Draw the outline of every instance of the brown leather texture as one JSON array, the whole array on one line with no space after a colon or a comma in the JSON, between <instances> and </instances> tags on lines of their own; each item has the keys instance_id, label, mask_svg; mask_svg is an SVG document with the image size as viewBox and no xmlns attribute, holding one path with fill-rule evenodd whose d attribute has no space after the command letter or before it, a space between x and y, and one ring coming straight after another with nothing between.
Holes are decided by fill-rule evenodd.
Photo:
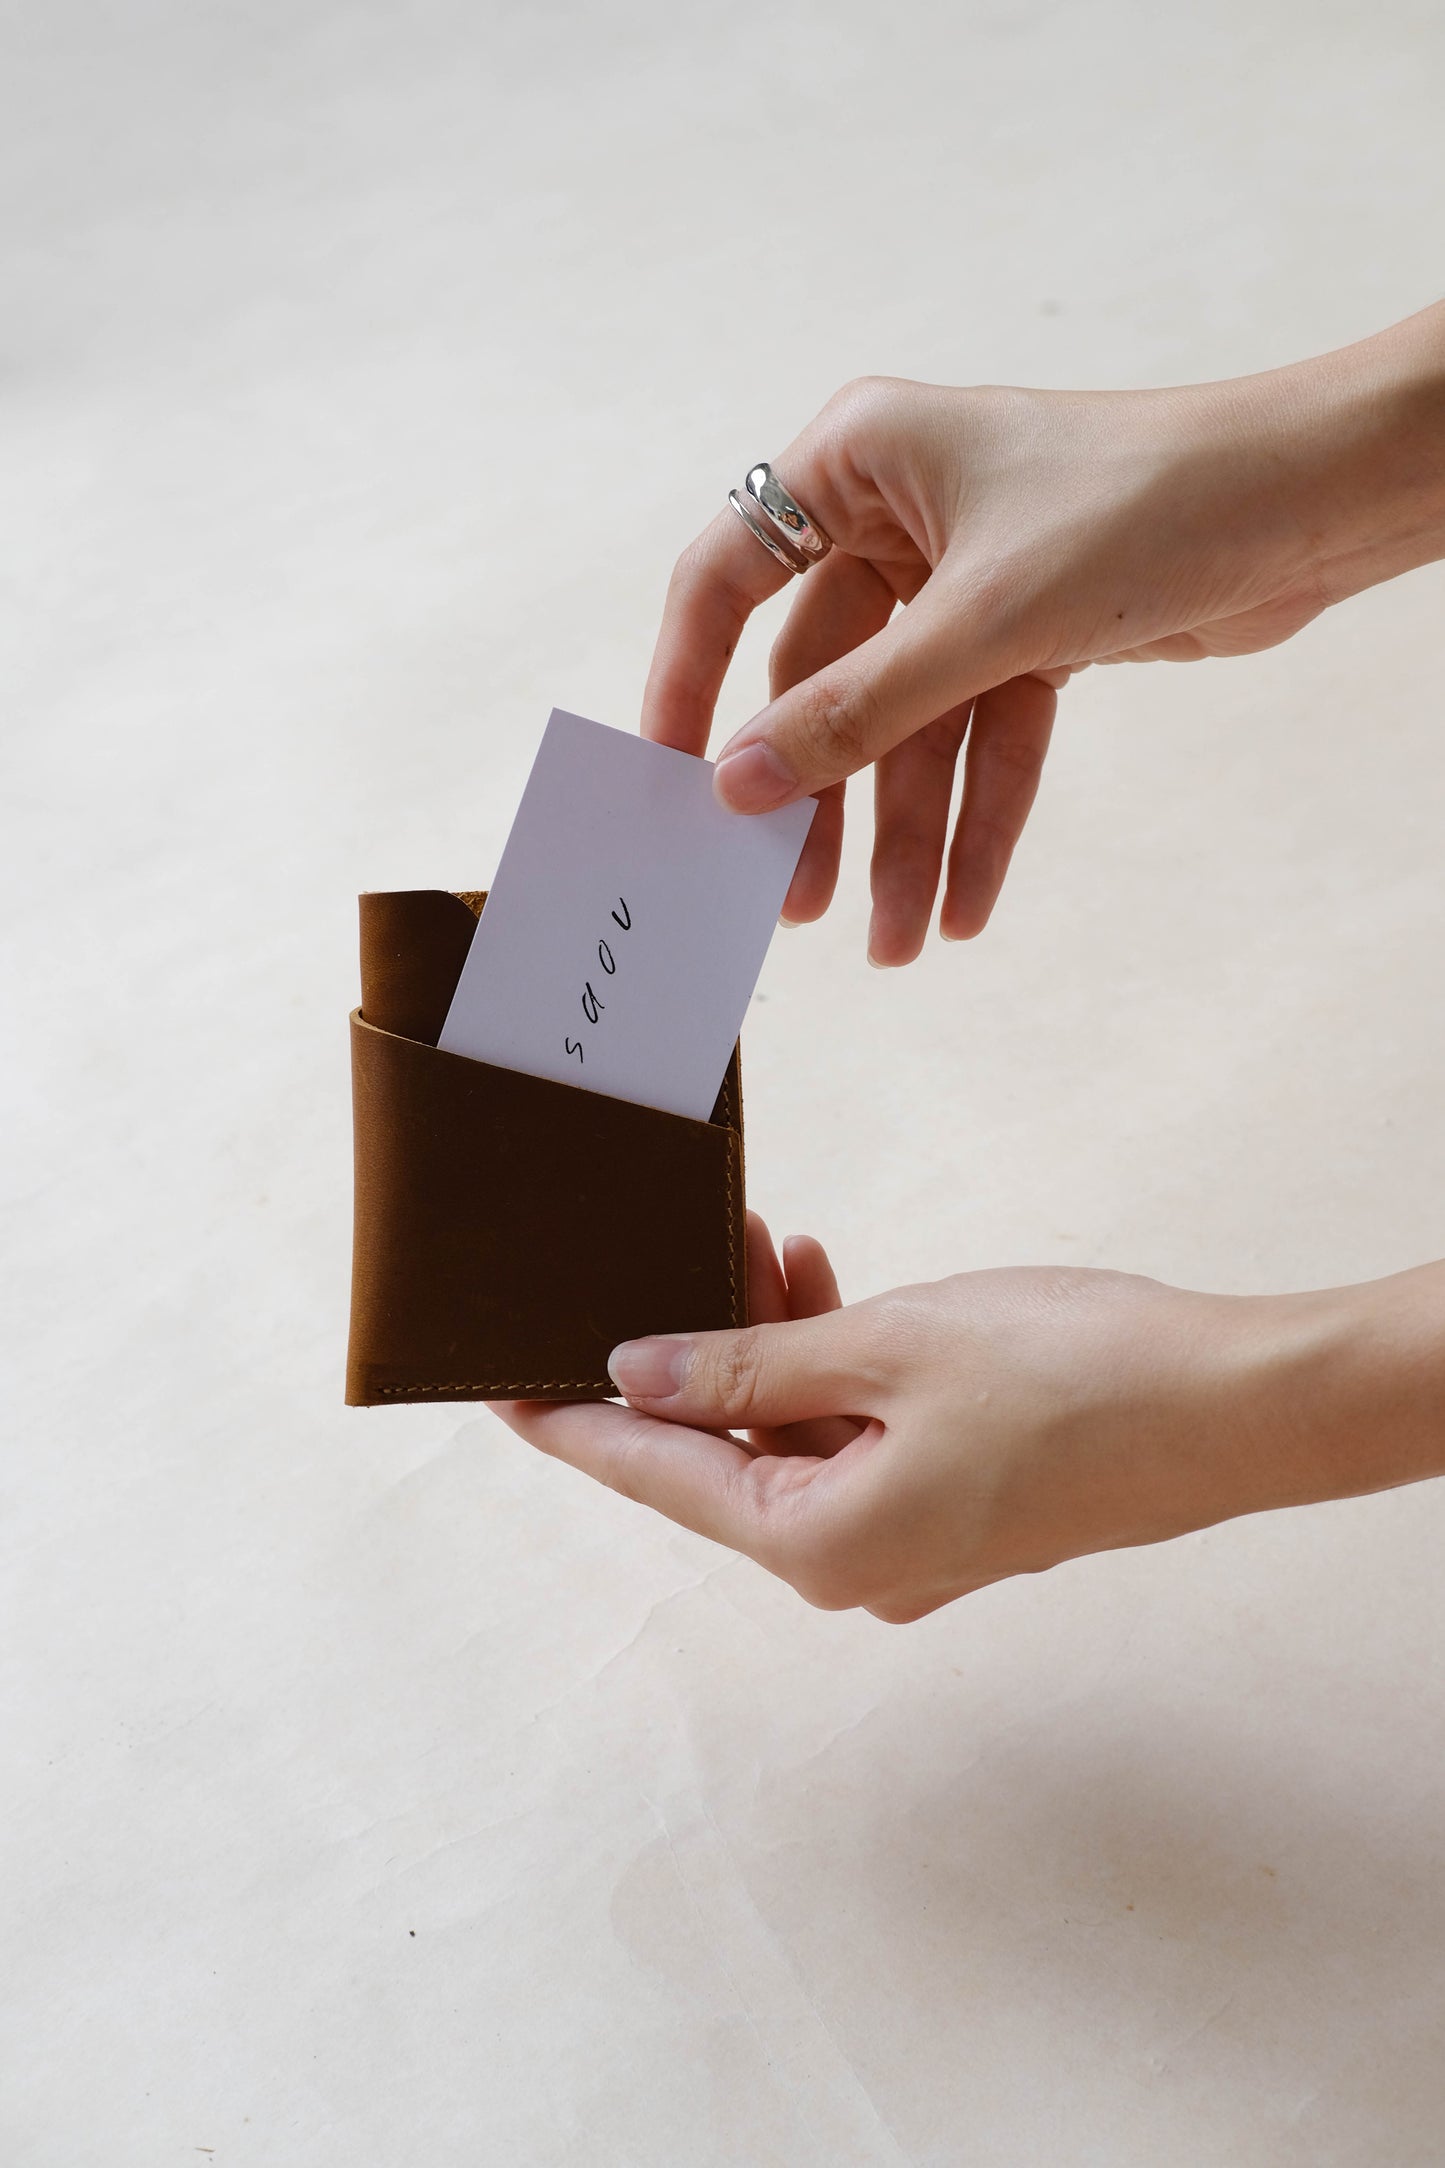
<instances>
[{"instance_id":1,"label":"brown leather texture","mask_svg":"<svg viewBox=\"0 0 1445 2168\"><path fill-rule=\"evenodd\" d=\"M352 1405L513 1398L583 1400L611 1396L606 1355L622 1339L658 1332L714 1329L747 1322L741 1086L736 1049L710 1122L699 1122L440 1051L435 1045L485 896L416 890L360 898L362 1005L351 1017L355 1175L352 1301L345 1399Z\"/></svg>"}]
</instances>

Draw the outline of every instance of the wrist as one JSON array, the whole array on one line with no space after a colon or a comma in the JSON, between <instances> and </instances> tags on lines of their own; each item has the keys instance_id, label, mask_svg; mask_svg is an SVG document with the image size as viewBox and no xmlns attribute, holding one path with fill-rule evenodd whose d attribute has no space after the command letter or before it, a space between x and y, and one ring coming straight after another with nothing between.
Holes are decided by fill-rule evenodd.
<instances>
[{"instance_id":1,"label":"wrist","mask_svg":"<svg viewBox=\"0 0 1445 2168\"><path fill-rule=\"evenodd\" d=\"M1445 1473L1445 1266L1433 1265L1365 1285L1290 1296L1248 1298L1230 1362L1232 1393L1242 1418L1233 1432L1243 1459L1237 1474L1254 1501L1248 1510L1358 1495Z\"/></svg>"},{"instance_id":2,"label":"wrist","mask_svg":"<svg viewBox=\"0 0 1445 2168\"><path fill-rule=\"evenodd\" d=\"M1240 401L1275 458L1305 556L1328 602L1445 555L1445 303L1354 345L1238 384Z\"/></svg>"}]
</instances>

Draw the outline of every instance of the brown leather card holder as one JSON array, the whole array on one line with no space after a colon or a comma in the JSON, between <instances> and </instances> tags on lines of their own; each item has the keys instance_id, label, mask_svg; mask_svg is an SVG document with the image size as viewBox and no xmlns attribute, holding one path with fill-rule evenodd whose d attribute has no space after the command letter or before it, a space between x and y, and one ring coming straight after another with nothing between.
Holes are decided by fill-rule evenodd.
<instances>
[{"instance_id":1,"label":"brown leather card holder","mask_svg":"<svg viewBox=\"0 0 1445 2168\"><path fill-rule=\"evenodd\" d=\"M350 1405L519 1398L583 1401L613 1394L605 1361L614 1344L644 1334L741 1326L747 1317L741 1087L736 1049L709 1122L700 1122L443 1052L436 1044L485 896L416 890L360 897L362 1004L351 1018L355 1170L353 1273L346 1398Z\"/></svg>"}]
</instances>

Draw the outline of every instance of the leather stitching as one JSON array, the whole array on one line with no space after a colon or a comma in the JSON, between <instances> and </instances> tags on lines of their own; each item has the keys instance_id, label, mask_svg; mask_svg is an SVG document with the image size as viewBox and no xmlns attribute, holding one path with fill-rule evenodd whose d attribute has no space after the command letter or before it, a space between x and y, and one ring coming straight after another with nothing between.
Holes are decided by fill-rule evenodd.
<instances>
[{"instance_id":1,"label":"leather stitching","mask_svg":"<svg viewBox=\"0 0 1445 2168\"><path fill-rule=\"evenodd\" d=\"M730 1318L735 1326L740 1322L738 1315L739 1308L737 1262L736 1170L739 1120L733 1101L733 1073L731 1060L725 1074L723 1092L723 1115L729 1138L727 1150L727 1200L729 1303Z\"/></svg>"},{"instance_id":2,"label":"leather stitching","mask_svg":"<svg viewBox=\"0 0 1445 2168\"><path fill-rule=\"evenodd\" d=\"M736 1326L738 1307L737 1266L737 1238L735 1192L735 1178L736 1156L732 1141L736 1134L735 1127L730 1124L730 1139L727 1151L727 1199L729 1302L730 1316Z\"/></svg>"},{"instance_id":3,"label":"leather stitching","mask_svg":"<svg viewBox=\"0 0 1445 2168\"><path fill-rule=\"evenodd\" d=\"M609 1394L616 1391L611 1379L601 1380L495 1381L451 1381L382 1386L375 1389L380 1396L392 1396L429 1392L447 1392L470 1391L505 1393L556 1390L594 1390Z\"/></svg>"}]
</instances>

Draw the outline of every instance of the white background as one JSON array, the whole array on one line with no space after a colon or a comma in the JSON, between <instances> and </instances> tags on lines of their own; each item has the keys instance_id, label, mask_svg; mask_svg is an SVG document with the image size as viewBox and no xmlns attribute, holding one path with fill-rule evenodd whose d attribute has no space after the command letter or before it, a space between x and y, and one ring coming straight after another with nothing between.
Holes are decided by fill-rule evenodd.
<instances>
[{"instance_id":1,"label":"white background","mask_svg":"<svg viewBox=\"0 0 1445 2168\"><path fill-rule=\"evenodd\" d=\"M342 1410L350 1199L347 1037L359 888L486 883L549 706L634 717L670 560L740 478L856 372L1082 385L1168 382L1274 364L1370 331L1439 293L1445 20L1434 0L761 5L48 4L9 12L0 122L6 1149L3 1746L0 2131L7 2168L353 2168L1034 2168L1434 2168L1445 2145L1442 1488L1261 1519L988 1591L906 1632L808 1610L764 1575L539 1459L478 1409ZM1432 570L1350 604L1276 654L1233 664L1096 672L1069 690L1043 797L987 940L886 977L864 965L866 822L829 920L776 941L746 1033L751 1194L779 1228L824 1235L850 1294L991 1261L1074 1259L1240 1291L1369 1276L1442 1251L1442 573ZM766 624L740 653L722 716L734 728L762 696Z\"/></svg>"}]
</instances>

